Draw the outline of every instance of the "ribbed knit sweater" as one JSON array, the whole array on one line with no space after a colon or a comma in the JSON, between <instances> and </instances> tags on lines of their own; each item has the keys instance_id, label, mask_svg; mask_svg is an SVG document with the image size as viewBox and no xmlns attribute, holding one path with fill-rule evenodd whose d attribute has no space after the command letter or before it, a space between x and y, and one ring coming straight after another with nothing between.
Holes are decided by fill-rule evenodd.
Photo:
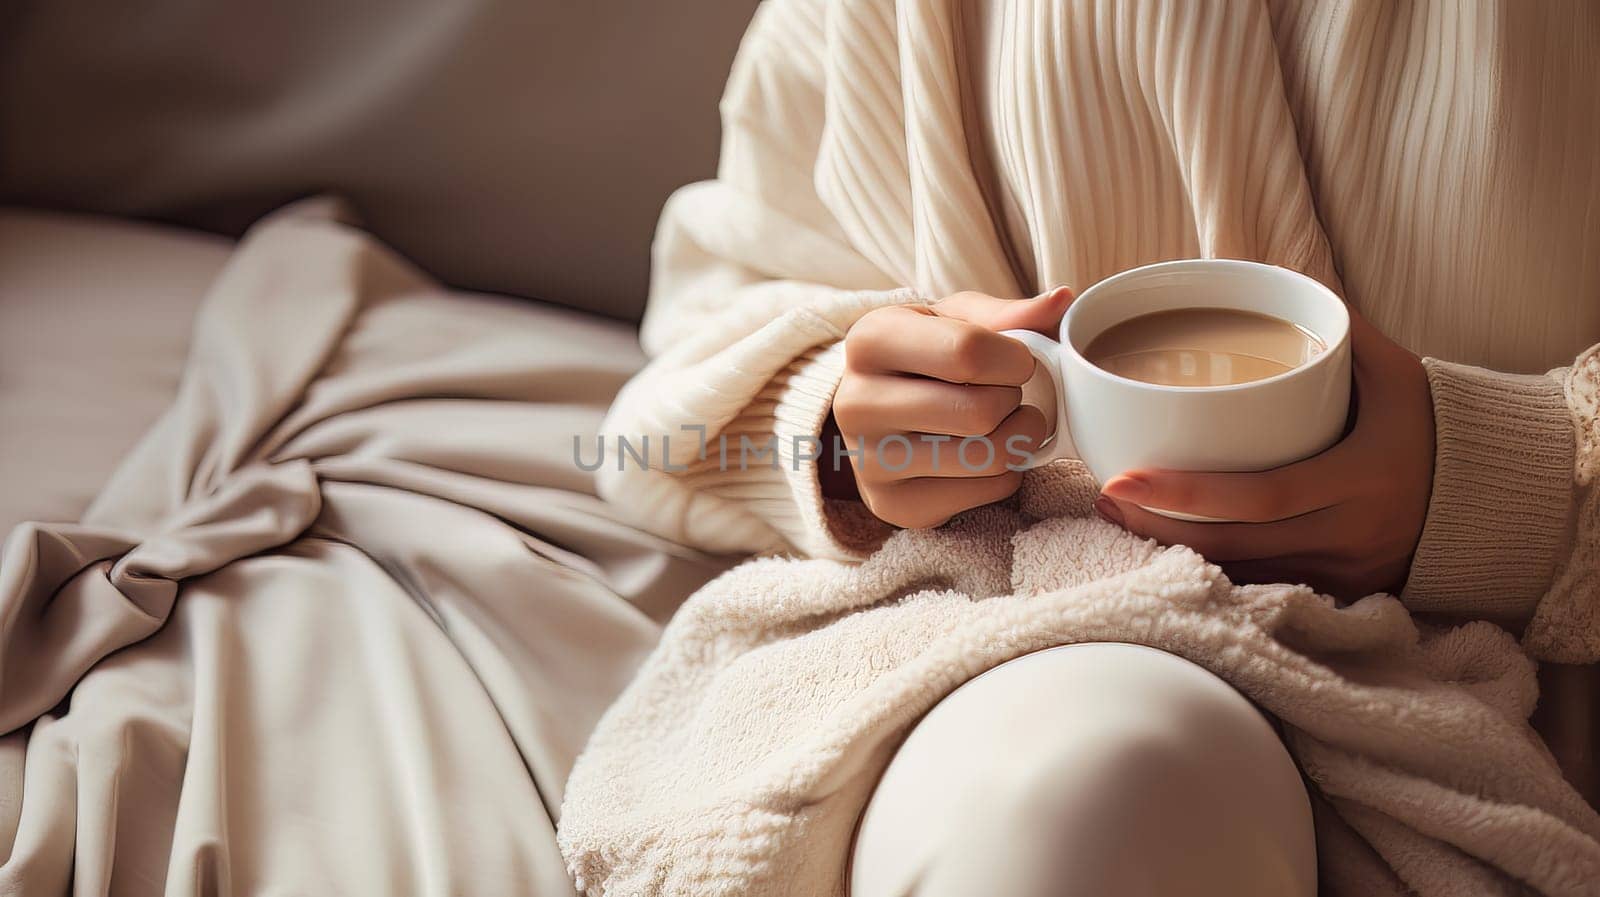
<instances>
[{"instance_id":1,"label":"ribbed knit sweater","mask_svg":"<svg viewBox=\"0 0 1600 897\"><path fill-rule=\"evenodd\" d=\"M841 341L853 321L881 304L928 301L966 288L1019 298L1060 283L1082 288L1128 267L1176 257L1238 257L1284 265L1325 281L1390 337L1426 356L1436 422L1435 480L1424 530L1402 598L1413 610L1532 620L1524 642L1535 655L1567 662L1600 660L1600 316L1600 8L1586 3L1426 0L1410 4L1279 2L1160 3L918 0L767 0L744 40L722 103L723 146L717 179L683 188L668 202L658 233L643 341L654 360L619 396L604 428L610 437L653 436L651 464L607 463L600 489L664 535L717 552L785 550L847 558L870 548L885 529L857 504L824 501L809 453L842 371ZM740 439L777 448L778 463L740 451Z\"/></svg>"}]
</instances>

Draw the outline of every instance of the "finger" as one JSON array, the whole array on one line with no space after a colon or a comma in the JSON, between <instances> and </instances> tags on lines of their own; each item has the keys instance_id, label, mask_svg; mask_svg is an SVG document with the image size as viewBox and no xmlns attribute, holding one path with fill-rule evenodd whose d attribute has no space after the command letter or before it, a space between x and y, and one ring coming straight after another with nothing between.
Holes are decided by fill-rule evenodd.
<instances>
[{"instance_id":1,"label":"finger","mask_svg":"<svg viewBox=\"0 0 1600 897\"><path fill-rule=\"evenodd\" d=\"M851 447L862 452L859 460L852 462L859 478L868 482L883 482L931 477L984 478L1008 472L1008 466L1021 466L1047 437L1047 424L1042 413L1034 406L1019 406L989 433L974 437L955 437L923 433L898 433L851 443Z\"/></svg>"},{"instance_id":2,"label":"finger","mask_svg":"<svg viewBox=\"0 0 1600 897\"><path fill-rule=\"evenodd\" d=\"M835 399L836 416L842 408L841 430L852 439L863 438L868 441L894 433L923 433L959 436L979 436L994 431L1020 404L1022 392L1018 386L959 385L931 379L880 374L867 374L844 383Z\"/></svg>"},{"instance_id":3,"label":"finger","mask_svg":"<svg viewBox=\"0 0 1600 897\"><path fill-rule=\"evenodd\" d=\"M1223 562L1221 566L1231 581L1236 584L1270 584L1283 583L1295 585L1309 585L1325 579L1325 562L1316 557L1280 557L1267 559Z\"/></svg>"},{"instance_id":4,"label":"finger","mask_svg":"<svg viewBox=\"0 0 1600 897\"><path fill-rule=\"evenodd\" d=\"M1393 578L1384 571L1367 570L1324 556L1308 556L1250 561L1224 562L1221 566L1232 582L1239 584L1262 584L1283 583L1309 586L1320 593L1331 595L1342 600L1351 600L1393 588Z\"/></svg>"},{"instance_id":5,"label":"finger","mask_svg":"<svg viewBox=\"0 0 1600 897\"><path fill-rule=\"evenodd\" d=\"M1266 523L1202 522L1173 519L1129 503L1103 497L1095 502L1095 511L1133 533L1169 545L1186 545L1213 562L1266 559L1312 553L1323 547L1328 540L1329 512L1318 511L1288 520Z\"/></svg>"},{"instance_id":6,"label":"finger","mask_svg":"<svg viewBox=\"0 0 1600 897\"><path fill-rule=\"evenodd\" d=\"M869 508L878 518L900 527L918 529L938 526L959 512L998 501L1010 496L1020 486L1022 474L1017 471L983 478L915 478L878 486L862 495Z\"/></svg>"},{"instance_id":7,"label":"finger","mask_svg":"<svg viewBox=\"0 0 1600 897\"><path fill-rule=\"evenodd\" d=\"M1363 359L1367 359L1379 352L1390 342L1382 333L1353 307L1347 307L1350 320L1350 343L1352 358L1358 366Z\"/></svg>"},{"instance_id":8,"label":"finger","mask_svg":"<svg viewBox=\"0 0 1600 897\"><path fill-rule=\"evenodd\" d=\"M1186 514L1255 523L1286 520L1334 506L1344 499L1351 483L1356 482L1361 472L1344 470L1345 452L1331 450L1309 459L1267 471L1226 473L1149 469L1130 471L1112 478L1104 485L1103 493L1117 500Z\"/></svg>"},{"instance_id":9,"label":"finger","mask_svg":"<svg viewBox=\"0 0 1600 897\"><path fill-rule=\"evenodd\" d=\"M895 307L863 318L854 325L846 342L846 363L860 373L911 373L952 383L1020 386L1033 376L1034 358L1023 344L975 324L911 307Z\"/></svg>"},{"instance_id":10,"label":"finger","mask_svg":"<svg viewBox=\"0 0 1600 897\"><path fill-rule=\"evenodd\" d=\"M1367 436L1392 426L1409 424L1418 418L1431 421L1432 411L1426 372L1417 356L1385 337L1363 319L1352 315L1352 367L1354 380L1351 399L1356 429L1352 436Z\"/></svg>"},{"instance_id":11,"label":"finger","mask_svg":"<svg viewBox=\"0 0 1600 897\"><path fill-rule=\"evenodd\" d=\"M1072 291L1063 285L1026 299L1004 299L978 292L964 292L955 294L934 305L934 311L941 316L956 318L996 332L1011 329L1029 329L1054 337L1059 330L1061 320L1074 298Z\"/></svg>"}]
</instances>

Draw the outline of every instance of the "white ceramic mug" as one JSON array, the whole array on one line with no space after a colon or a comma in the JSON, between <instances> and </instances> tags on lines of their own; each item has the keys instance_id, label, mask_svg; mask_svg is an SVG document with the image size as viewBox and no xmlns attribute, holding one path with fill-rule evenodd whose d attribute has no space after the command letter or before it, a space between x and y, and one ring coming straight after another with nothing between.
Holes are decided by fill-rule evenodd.
<instances>
[{"instance_id":1,"label":"white ceramic mug","mask_svg":"<svg viewBox=\"0 0 1600 897\"><path fill-rule=\"evenodd\" d=\"M1059 343L1032 331L1005 331L1005 335L1022 341L1037 359L1037 373L1024 390L1024 401L1040 407L1056 420L1052 437L1024 466L1031 467L1062 458L1080 458L1099 483L1130 469L1153 468L1204 471L1252 471L1273 468L1311 456L1337 442L1346 424L1351 384L1348 311L1338 296L1314 279L1285 268L1240 260L1199 259L1158 263L1125 271L1099 282L1077 297L1062 320ZM1231 385L1181 388L1122 378L1092 364L1082 354L1091 341L1112 326L1141 315L1168 310L1202 307L1233 309L1267 314L1303 327L1321 339L1326 350L1296 368L1268 378Z\"/></svg>"}]
</instances>

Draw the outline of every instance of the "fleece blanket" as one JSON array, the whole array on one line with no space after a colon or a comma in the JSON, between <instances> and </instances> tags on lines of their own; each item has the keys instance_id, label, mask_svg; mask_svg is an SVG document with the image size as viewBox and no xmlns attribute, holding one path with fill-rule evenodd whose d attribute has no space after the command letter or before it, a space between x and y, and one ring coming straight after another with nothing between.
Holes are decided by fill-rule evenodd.
<instances>
[{"instance_id":1,"label":"fleece blanket","mask_svg":"<svg viewBox=\"0 0 1600 897\"><path fill-rule=\"evenodd\" d=\"M1324 895L1600 895L1600 819L1567 783L1527 721L1537 695L1534 667L1509 634L1487 622L1440 628L1417 622L1394 597L1377 594L1343 606L1302 586L1235 586L1214 566L1184 547L1159 548L1087 514L1095 490L1081 468L1063 464L1032 473L1014 507L972 511L941 530L900 532L859 567L828 560L759 559L720 576L686 602L637 678L604 716L569 780L559 840L580 891L610 897L803 897L841 894L853 827L894 748L920 716L964 681L1013 657L1052 646L1085 641L1125 641L1152 646L1201 663L1276 717L1313 790Z\"/></svg>"},{"instance_id":2,"label":"fleece blanket","mask_svg":"<svg viewBox=\"0 0 1600 897\"><path fill-rule=\"evenodd\" d=\"M527 302L450 292L320 206L298 206L260 224L241 243L201 305L179 394L80 521L25 523L12 530L0 558L0 895L471 895L573 893L553 836L565 778L593 723L629 679L678 600L726 566L621 523L572 460L573 436L593 434L615 391L642 363L631 327ZM69 415L117 401L119 383L105 382ZM51 459L4 459L9 477L22 465Z\"/></svg>"}]
</instances>

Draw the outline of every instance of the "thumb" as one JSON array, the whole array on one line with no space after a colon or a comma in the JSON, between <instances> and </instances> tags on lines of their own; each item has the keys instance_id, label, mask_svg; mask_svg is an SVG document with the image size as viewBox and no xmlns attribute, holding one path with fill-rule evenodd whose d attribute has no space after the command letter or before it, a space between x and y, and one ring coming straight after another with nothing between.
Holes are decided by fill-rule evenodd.
<instances>
[{"instance_id":1,"label":"thumb","mask_svg":"<svg viewBox=\"0 0 1600 897\"><path fill-rule=\"evenodd\" d=\"M1063 285L1049 290L1035 297L1023 299L1004 299L978 292L964 292L955 294L937 303L932 309L939 315L968 322L996 332L1014 329L1033 330L1052 337L1056 335L1062 318L1074 297L1072 291Z\"/></svg>"}]
</instances>

